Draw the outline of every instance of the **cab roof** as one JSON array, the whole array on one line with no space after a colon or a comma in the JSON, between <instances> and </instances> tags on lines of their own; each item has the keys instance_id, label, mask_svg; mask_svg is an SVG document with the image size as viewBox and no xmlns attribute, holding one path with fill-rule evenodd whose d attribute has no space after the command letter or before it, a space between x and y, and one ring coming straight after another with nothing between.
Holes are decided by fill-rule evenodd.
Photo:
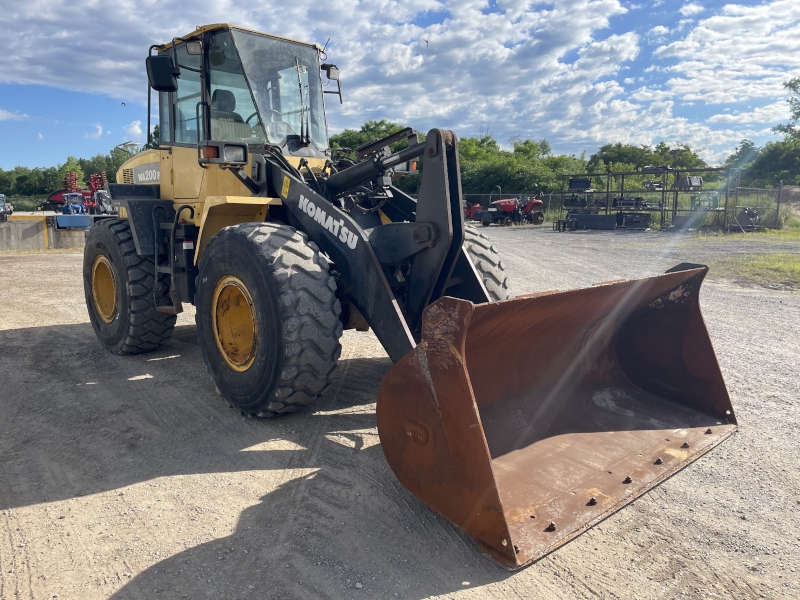
<instances>
[{"instance_id":1,"label":"cab roof","mask_svg":"<svg viewBox=\"0 0 800 600\"><path fill-rule=\"evenodd\" d=\"M301 44L313 47L320 51L324 48L318 44L301 41L286 37L268 33L224 23L214 24L199 26L198 25L194 31L178 38L183 41L187 41L204 33L220 30L230 29L234 29L246 32ZM173 46L173 42L169 42L157 47L160 52Z\"/></svg>"}]
</instances>

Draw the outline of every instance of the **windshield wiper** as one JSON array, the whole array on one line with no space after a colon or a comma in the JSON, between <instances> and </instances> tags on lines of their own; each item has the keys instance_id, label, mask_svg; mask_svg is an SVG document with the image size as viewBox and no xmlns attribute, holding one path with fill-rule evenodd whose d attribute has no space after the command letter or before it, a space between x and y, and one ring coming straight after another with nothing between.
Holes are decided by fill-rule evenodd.
<instances>
[{"instance_id":1,"label":"windshield wiper","mask_svg":"<svg viewBox=\"0 0 800 600\"><path fill-rule=\"evenodd\" d=\"M301 69L303 68L296 56L295 58L295 68L297 73L300 97L300 144L307 147L310 143L310 111L309 84L303 83Z\"/></svg>"}]
</instances>

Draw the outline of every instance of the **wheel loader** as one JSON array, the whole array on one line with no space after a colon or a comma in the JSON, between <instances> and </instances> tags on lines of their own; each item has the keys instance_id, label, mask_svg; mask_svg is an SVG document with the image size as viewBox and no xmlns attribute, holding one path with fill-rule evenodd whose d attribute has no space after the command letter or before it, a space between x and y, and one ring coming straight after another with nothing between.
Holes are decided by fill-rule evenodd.
<instances>
[{"instance_id":1,"label":"wheel loader","mask_svg":"<svg viewBox=\"0 0 800 600\"><path fill-rule=\"evenodd\" d=\"M511 298L503 263L492 244L464 221L456 134L432 128L423 139L410 128L359 150L359 160L336 159L329 146L324 101L326 93L342 99L339 68L328 62L320 46L223 24L205 26L148 51L148 96L157 91L161 145L135 155L121 167L108 190L119 217L96 221L88 232L84 258L85 299L99 343L118 355L151 351L168 342L184 303L194 304L201 354L222 397L249 416L271 417L303 409L325 393L337 364L343 329L372 330L394 363L379 388L376 411L379 437L390 468L411 493L471 536L485 555L510 570L526 565L565 543L702 455L736 429L736 420L697 301L707 267L683 264L660 276ZM416 200L392 185L395 171L408 171L420 163L421 186ZM388 147L403 138L406 148L392 154Z\"/></svg>"}]
</instances>

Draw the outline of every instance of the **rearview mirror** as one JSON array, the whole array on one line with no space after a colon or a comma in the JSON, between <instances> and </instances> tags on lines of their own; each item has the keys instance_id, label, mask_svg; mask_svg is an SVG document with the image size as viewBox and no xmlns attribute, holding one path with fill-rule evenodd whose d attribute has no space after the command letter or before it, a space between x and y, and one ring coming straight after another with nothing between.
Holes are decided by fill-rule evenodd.
<instances>
[{"instance_id":1,"label":"rearview mirror","mask_svg":"<svg viewBox=\"0 0 800 600\"><path fill-rule=\"evenodd\" d=\"M177 79L180 73L179 69L175 66L171 57L167 55L153 55L146 58L146 69L150 86L156 91L161 92L177 92Z\"/></svg>"}]
</instances>

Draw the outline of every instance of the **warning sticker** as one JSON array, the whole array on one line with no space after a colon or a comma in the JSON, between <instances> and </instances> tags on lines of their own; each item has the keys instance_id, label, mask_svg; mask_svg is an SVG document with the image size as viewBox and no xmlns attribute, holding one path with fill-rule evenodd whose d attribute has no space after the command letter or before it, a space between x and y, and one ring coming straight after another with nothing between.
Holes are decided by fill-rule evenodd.
<instances>
[{"instance_id":1,"label":"warning sticker","mask_svg":"<svg viewBox=\"0 0 800 600\"><path fill-rule=\"evenodd\" d=\"M290 185L290 179L288 176L284 176L281 193L281 195L285 200L287 197Z\"/></svg>"}]
</instances>

